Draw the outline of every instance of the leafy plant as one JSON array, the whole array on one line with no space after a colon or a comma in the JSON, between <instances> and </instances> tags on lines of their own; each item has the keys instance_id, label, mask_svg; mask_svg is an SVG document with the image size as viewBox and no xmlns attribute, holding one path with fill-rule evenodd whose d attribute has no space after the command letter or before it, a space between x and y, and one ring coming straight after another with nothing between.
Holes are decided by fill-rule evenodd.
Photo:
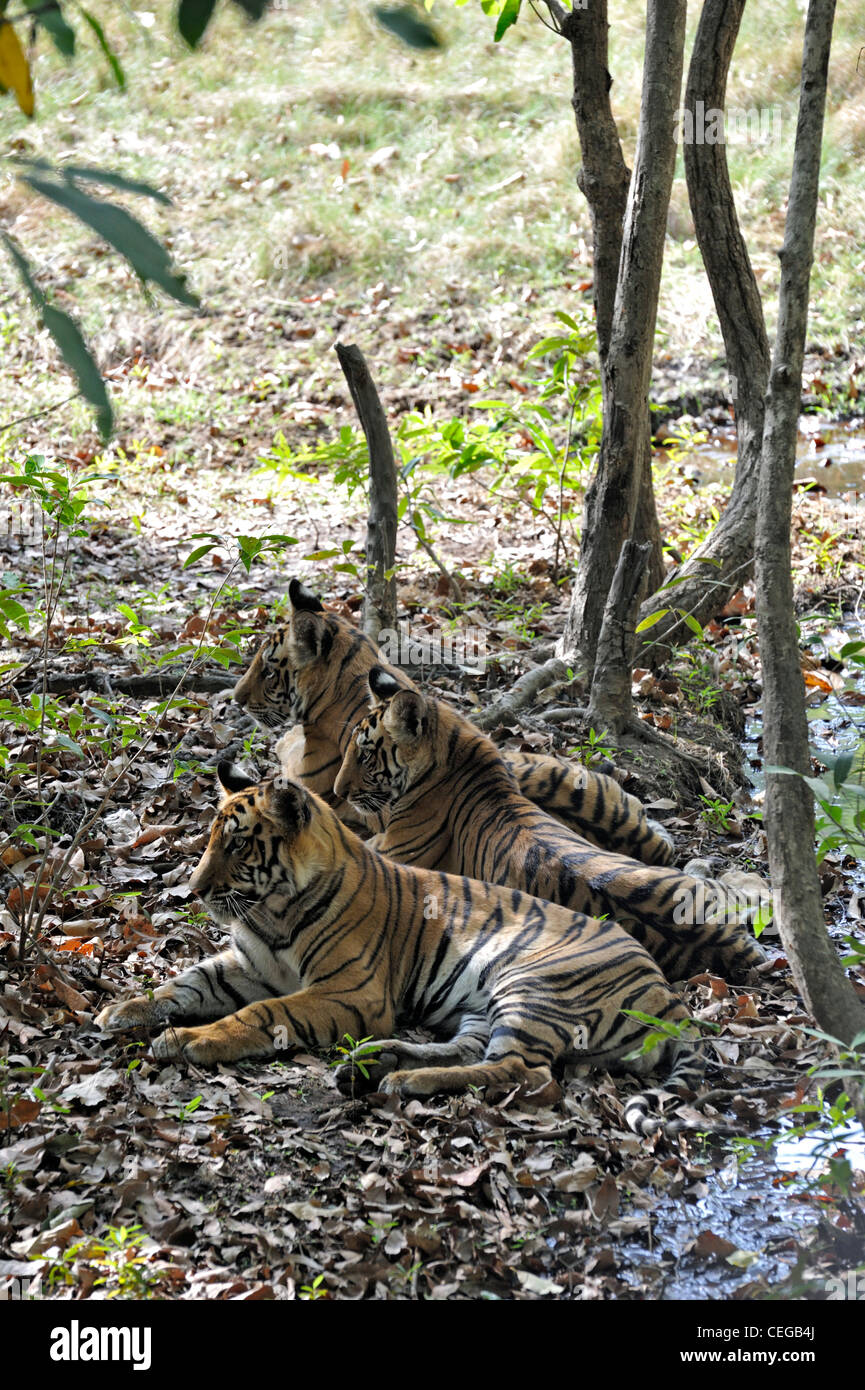
<instances>
[{"instance_id":1,"label":"leafy plant","mask_svg":"<svg viewBox=\"0 0 865 1390\"><path fill-rule=\"evenodd\" d=\"M820 1030L803 1027L802 1032L831 1047L836 1055L813 1064L807 1072L807 1077L818 1083L814 1099L801 1101L788 1108L784 1115L808 1117L803 1122L787 1127L765 1139L742 1138L733 1142L740 1156L746 1157L758 1150L766 1152L785 1142L807 1140L814 1160L812 1166L826 1164L816 1177L817 1185L829 1189L839 1189L845 1195L852 1189L854 1174L853 1166L844 1151L845 1147L862 1145L862 1128L855 1101L850 1096L854 1091L861 1095L865 1084L865 1032L859 1034L847 1045Z\"/></svg>"},{"instance_id":2,"label":"leafy plant","mask_svg":"<svg viewBox=\"0 0 865 1390\"><path fill-rule=\"evenodd\" d=\"M554 582L567 551L564 526L571 516L564 507L564 491L568 482L582 486L600 442L601 390L597 366L585 367L595 350L596 336L589 317L582 323L560 310L555 316L564 330L539 341L528 355L527 362L543 359L547 366L545 374L529 381L525 397L515 403L491 399L475 402L475 410L484 412L484 418L437 420L431 408L405 415L400 422L395 437L401 493L398 506L399 520L412 529L420 546L444 569L431 547L440 524L467 524L464 518L449 515L435 494L435 478L441 474L453 479L470 474L493 494L514 506L524 505L554 530L556 541L553 571ZM365 499L368 486L367 446L361 431L344 425L337 436L292 450L281 432L259 462L280 478L317 484L320 473L345 490L349 500L358 490ZM557 421L549 402L561 397L567 418L564 429ZM551 491L556 499L552 515L545 504ZM318 552L321 559L334 552Z\"/></svg>"},{"instance_id":3,"label":"leafy plant","mask_svg":"<svg viewBox=\"0 0 865 1390\"><path fill-rule=\"evenodd\" d=\"M367 1224L371 1228L370 1233L375 1244L378 1244L386 1239L388 1232L399 1225L398 1220L392 1220L384 1222L377 1222L373 1219L369 1218Z\"/></svg>"},{"instance_id":4,"label":"leafy plant","mask_svg":"<svg viewBox=\"0 0 865 1390\"><path fill-rule=\"evenodd\" d=\"M736 803L702 794L700 799L703 803L702 817L713 828L727 832L731 829L730 819Z\"/></svg>"},{"instance_id":5,"label":"leafy plant","mask_svg":"<svg viewBox=\"0 0 865 1390\"><path fill-rule=\"evenodd\" d=\"M569 750L569 756L574 756L587 767L598 761L613 761L615 756L615 750L604 742L605 734L596 732L594 728L590 728L586 741Z\"/></svg>"},{"instance_id":6,"label":"leafy plant","mask_svg":"<svg viewBox=\"0 0 865 1390\"><path fill-rule=\"evenodd\" d=\"M374 1063L381 1048L381 1041L375 1041L371 1036L358 1040L353 1039L349 1033L344 1033L343 1038L347 1046L339 1044L335 1046L334 1050L337 1055L328 1065L332 1068L343 1065L346 1061L351 1062L352 1066L358 1070L365 1080L369 1079L368 1063Z\"/></svg>"},{"instance_id":7,"label":"leafy plant","mask_svg":"<svg viewBox=\"0 0 865 1390\"><path fill-rule=\"evenodd\" d=\"M666 455L670 462L677 463L690 456L698 447L706 442L708 438L708 432L704 430L696 430L686 418L680 418L673 429L664 434L662 443Z\"/></svg>"},{"instance_id":8,"label":"leafy plant","mask_svg":"<svg viewBox=\"0 0 865 1390\"><path fill-rule=\"evenodd\" d=\"M151 1298L160 1278L158 1271L150 1267L149 1257L141 1253L141 1225L108 1227L106 1235L100 1238L88 1237L67 1247L60 1256L49 1263L48 1284L53 1289L58 1283L71 1288L80 1281L82 1265L98 1271L92 1287L106 1287L107 1299L122 1298L142 1300ZM42 1260L42 1255L31 1255L31 1260Z\"/></svg>"},{"instance_id":9,"label":"leafy plant","mask_svg":"<svg viewBox=\"0 0 865 1390\"><path fill-rule=\"evenodd\" d=\"M186 704L180 690L196 663L207 656L225 665L242 659L240 647L248 629L234 626L215 632L214 615L219 598L237 568L251 569L251 565L294 541L286 536L224 538L209 533L196 553L199 559L221 542L236 552L203 617L195 616L191 639L160 657L160 661L182 658L184 663L170 695L154 704L145 717L128 715L117 700L95 695L63 703L48 691L49 661L55 616L69 579L76 538L86 535L93 522L87 508L104 500L91 494L90 485L117 481L114 473L75 474L73 470L50 467L42 456L28 456L17 472L4 474L0 481L30 499L34 509L33 528L41 549L42 593L32 593L18 585L14 608L5 607L5 622L43 631L38 657L38 689L23 697L14 694L0 699L0 718L30 735L35 746L36 791L10 797L4 818L14 821L0 852L19 840L36 851L36 862L28 864L26 883L11 864L4 865L16 887L6 903L18 922L18 958L22 959L39 935L47 912L66 890L65 882L74 853L110 802L115 789L178 708ZM82 816L68 846L48 860L58 832L51 824L42 782L46 751L53 746L80 759L111 758L119 746L124 749L135 740L137 747L107 779L99 802ZM136 642L149 641L153 629L131 605L124 605L128 633ZM9 764L8 748L0 749L0 764ZM175 776L184 768L175 753Z\"/></svg>"},{"instance_id":10,"label":"leafy plant","mask_svg":"<svg viewBox=\"0 0 865 1390\"><path fill-rule=\"evenodd\" d=\"M317 1301L323 1299L329 1299L331 1295L324 1285L324 1274L319 1274L314 1278L310 1284L302 1285L297 1293L300 1300L307 1301Z\"/></svg>"},{"instance_id":11,"label":"leafy plant","mask_svg":"<svg viewBox=\"0 0 865 1390\"><path fill-rule=\"evenodd\" d=\"M182 1127L191 1117L199 1107L202 1101L202 1096L198 1095L185 1104L180 1107L178 1114L178 1119Z\"/></svg>"},{"instance_id":12,"label":"leafy plant","mask_svg":"<svg viewBox=\"0 0 865 1390\"><path fill-rule=\"evenodd\" d=\"M862 761L859 751L854 749L843 752L827 762L826 773L823 777L807 776L782 767L767 767L768 772L799 776L811 790L820 813L816 816L817 860L819 864L829 851L840 850L861 859L865 856L865 790ZM820 755L825 762L827 757L825 753Z\"/></svg>"},{"instance_id":13,"label":"leafy plant","mask_svg":"<svg viewBox=\"0 0 865 1390\"><path fill-rule=\"evenodd\" d=\"M672 613L678 616L681 622L685 624L695 636L701 639L705 636L703 627L693 614L680 608L663 608L654 611L636 625L635 630L637 634L650 630L654 626L663 618ZM659 592L676 582L675 578L663 586Z\"/></svg>"},{"instance_id":14,"label":"leafy plant","mask_svg":"<svg viewBox=\"0 0 865 1390\"><path fill-rule=\"evenodd\" d=\"M638 1010L624 1009L622 1013L646 1025L650 1030L642 1040L639 1046L625 1056L625 1060L636 1060L650 1052L663 1043L685 1037L692 1037L701 1030L716 1033L721 1031L721 1026L704 1019L686 1018L678 1022L664 1020Z\"/></svg>"}]
</instances>

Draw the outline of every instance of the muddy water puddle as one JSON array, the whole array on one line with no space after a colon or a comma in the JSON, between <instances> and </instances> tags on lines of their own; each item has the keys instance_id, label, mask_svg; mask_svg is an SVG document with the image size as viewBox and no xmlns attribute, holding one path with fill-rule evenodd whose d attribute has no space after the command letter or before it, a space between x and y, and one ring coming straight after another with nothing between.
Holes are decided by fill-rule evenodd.
<instances>
[{"instance_id":1,"label":"muddy water puddle","mask_svg":"<svg viewBox=\"0 0 865 1390\"><path fill-rule=\"evenodd\" d=\"M777 1164L770 1158L760 1156L737 1168L735 1158L723 1169L696 1183L691 1194L664 1202L653 1212L651 1253L643 1246L626 1246L620 1276L626 1283L648 1286L648 1297L662 1300L724 1300L733 1298L741 1285L760 1279L772 1288L782 1285L797 1264L798 1248L816 1222L815 1197L804 1190L798 1196L789 1190Z\"/></svg>"},{"instance_id":2,"label":"muddy water puddle","mask_svg":"<svg viewBox=\"0 0 865 1390\"><path fill-rule=\"evenodd\" d=\"M865 495L865 431L861 420L846 423L830 422L807 416L801 419L797 450L796 482L802 486L811 484L813 490L831 497L838 497L852 493ZM686 460L675 466L698 487L720 483L732 484L736 458L736 438L734 429L716 434L704 443L688 448ZM663 457L663 450L655 456L660 461Z\"/></svg>"},{"instance_id":3,"label":"muddy water puddle","mask_svg":"<svg viewBox=\"0 0 865 1390\"><path fill-rule=\"evenodd\" d=\"M645 1288L647 1298L666 1300L728 1300L755 1281L768 1290L782 1288L795 1268L801 1246L818 1222L824 1204L820 1179L831 1163L848 1163L854 1172L865 1171L865 1131L857 1125L833 1132L816 1128L803 1135L791 1135L792 1117L785 1133L776 1133L773 1145L740 1162L732 1152L724 1166L708 1173L677 1197L664 1197L652 1213L652 1247L639 1240L620 1248L623 1258L619 1276L635 1288ZM834 758L845 751L861 749L865 740L865 706L849 702L850 693L860 698L865 679L857 667L842 683L844 688L813 696L808 712L811 745L818 757ZM816 658L829 657L847 642L865 637L855 620L832 626L827 618L820 640L812 643L811 652ZM752 787L758 802L764 786L764 771L758 743L762 733L761 710L752 710L743 742L750 763ZM851 932L863 939L865 923L846 919L829 925L837 939ZM865 864L844 863L844 876L865 894ZM860 437L859 481L865 480L865 438ZM772 1131L764 1129L751 1136L758 1141L772 1139ZM856 1262L865 1262L865 1242Z\"/></svg>"}]
</instances>

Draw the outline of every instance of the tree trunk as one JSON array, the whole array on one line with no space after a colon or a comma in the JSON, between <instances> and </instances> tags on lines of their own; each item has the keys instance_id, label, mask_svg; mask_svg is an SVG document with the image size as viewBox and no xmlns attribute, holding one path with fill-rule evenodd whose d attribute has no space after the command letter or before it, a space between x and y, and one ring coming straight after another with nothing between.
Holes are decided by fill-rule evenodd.
<instances>
[{"instance_id":1,"label":"tree trunk","mask_svg":"<svg viewBox=\"0 0 865 1390\"><path fill-rule=\"evenodd\" d=\"M668 207L676 156L675 123L681 91L686 0L649 0L640 120L635 167L630 184L608 347L602 366L604 401L603 433L597 471L586 496L579 565L560 650L562 656L575 651L582 666L593 669L606 601L623 543L633 532L641 538L635 522L640 501L645 509L650 490L650 450L648 398L657 307ZM585 10L573 10L572 19L585 21L597 8L594 3ZM604 14L604 56L606 52L606 18Z\"/></svg>"},{"instance_id":2,"label":"tree trunk","mask_svg":"<svg viewBox=\"0 0 865 1390\"><path fill-rule=\"evenodd\" d=\"M790 542L793 480L816 217L827 72L836 0L810 0L806 19L800 99L793 168L782 252L778 327L766 405L756 535L757 620L763 675L764 748L767 765L809 773L808 730L793 608ZM768 771L765 816L776 918L799 991L821 1028L848 1044L865 1026L865 1012L845 976L826 928L814 853L814 813L811 792L800 777Z\"/></svg>"},{"instance_id":3,"label":"tree trunk","mask_svg":"<svg viewBox=\"0 0 865 1390\"><path fill-rule=\"evenodd\" d=\"M650 548L648 544L639 545L630 539L624 542L608 597L601 629L586 721L589 726L615 735L624 730L633 719L632 677L636 613L648 579L647 565Z\"/></svg>"},{"instance_id":4,"label":"tree trunk","mask_svg":"<svg viewBox=\"0 0 865 1390\"><path fill-rule=\"evenodd\" d=\"M707 538L669 578L677 580L674 591L661 590L644 603L640 619L670 604L706 623L751 574L759 471L770 354L760 295L737 219L724 142L698 141L697 102L703 102L703 112L725 108L727 76L746 0L705 0L692 52L683 108L693 122L689 131L686 118L683 131L685 168L695 228L724 338L736 415L738 457L732 492L721 520ZM690 631L680 615L672 613L647 631L638 658L640 664L658 666L668 657L671 646L689 639Z\"/></svg>"},{"instance_id":5,"label":"tree trunk","mask_svg":"<svg viewBox=\"0 0 865 1390\"><path fill-rule=\"evenodd\" d=\"M600 360L606 361L610 343L624 221L630 180L609 98L612 81L608 68L608 39L607 0L594 0L586 9L573 9L561 20L561 33L570 42L573 71L573 105L583 163L577 174L577 182L589 205L593 234L593 288Z\"/></svg>"},{"instance_id":6,"label":"tree trunk","mask_svg":"<svg viewBox=\"0 0 865 1390\"><path fill-rule=\"evenodd\" d=\"M397 477L393 448L384 411L363 355L357 346L337 343L336 350L368 445L370 487L365 560L366 572L362 626L365 633L377 642L381 629L394 629L396 622L396 588L394 574L396 540L398 516Z\"/></svg>"},{"instance_id":7,"label":"tree trunk","mask_svg":"<svg viewBox=\"0 0 865 1390\"><path fill-rule=\"evenodd\" d=\"M608 39L607 0L594 0L587 8L556 13L560 29L571 45L573 77L572 98L582 158L576 181L589 206L593 235L593 288L599 355L602 370L603 416L607 419L607 382L605 370L610 340L630 180L609 98L612 81L608 68ZM651 474L650 425L648 414L645 423L646 436L645 465L641 476L634 530L638 540L649 542L648 581L650 591L658 586L664 577L662 545Z\"/></svg>"}]
</instances>

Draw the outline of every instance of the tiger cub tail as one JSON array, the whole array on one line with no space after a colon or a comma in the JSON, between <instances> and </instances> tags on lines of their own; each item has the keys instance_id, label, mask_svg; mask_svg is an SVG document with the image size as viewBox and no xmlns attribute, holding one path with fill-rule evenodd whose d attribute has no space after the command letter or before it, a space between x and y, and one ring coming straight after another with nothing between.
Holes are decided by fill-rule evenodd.
<instances>
[{"instance_id":1,"label":"tiger cub tail","mask_svg":"<svg viewBox=\"0 0 865 1390\"><path fill-rule=\"evenodd\" d=\"M637 1134L644 1137L662 1133L669 1138L686 1131L727 1132L728 1128L723 1122L707 1117L684 1117L677 1115L666 1116L664 1112L671 1099L671 1092L696 1092L704 1077L706 1068L706 1045L704 1039L680 1037L666 1043L667 1054L674 1063L662 1086L648 1088L631 1096L624 1105L624 1119L628 1128Z\"/></svg>"}]
</instances>

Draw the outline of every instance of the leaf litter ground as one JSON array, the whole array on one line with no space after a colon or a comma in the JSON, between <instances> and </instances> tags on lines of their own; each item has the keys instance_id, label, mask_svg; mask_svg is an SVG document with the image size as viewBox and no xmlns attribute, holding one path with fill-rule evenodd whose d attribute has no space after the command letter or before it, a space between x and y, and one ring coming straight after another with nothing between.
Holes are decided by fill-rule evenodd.
<instances>
[{"instance_id":1,"label":"leaf litter ground","mask_svg":"<svg viewBox=\"0 0 865 1390\"><path fill-rule=\"evenodd\" d=\"M0 1170L5 1178L0 1276L10 1281L38 1278L54 1297L268 1298L758 1298L770 1292L816 1297L862 1258L862 1190L785 1172L768 1153L742 1164L729 1145L639 1140L622 1127L623 1080L595 1074L564 1077L561 1095L529 1110L514 1094L494 1105L474 1094L422 1103L348 1103L337 1094L327 1057L305 1057L205 1071L154 1063L144 1038L121 1044L94 1029L91 1017L109 997L151 987L217 947L218 936L184 886L213 816L211 764L227 752L267 769L267 742L230 703L230 677L217 662L198 664L185 692L134 764L163 688L160 658L197 640L248 630L251 641L284 599L287 574L302 568L340 612L356 612L355 581L322 562L299 563L294 556L362 534L362 512L314 481L276 496L245 469L166 467L153 451L124 474L122 497L74 543L67 590L52 623L46 681L60 709L81 711L80 755L62 742L62 716L45 741L40 772L55 838L46 853L48 869L113 776L120 776L111 802L80 846L25 960L17 959L21 913L32 891L45 843L7 845L0 934L3 1040ZM567 597L550 582L551 537L463 481L442 484L448 511L466 521L440 539L442 557L464 577L462 622L483 624L492 656L483 678L444 668L424 673L471 712L523 669L530 645L554 638ZM721 1028L711 1039L714 1107L759 1141L808 1093L807 1068L825 1054L797 1025L807 1023L772 927L769 965L745 989L703 975L685 987L694 1012ZM641 717L680 738L718 712L737 736L759 693L752 592L747 586L711 625L708 651L661 674L635 673ZM696 852L722 866L766 864L734 737L727 734L714 749L701 795L669 796L631 760L618 773L675 831L682 860ZM838 604L855 589L861 548L842 503L804 496L796 508L801 607L824 614L806 662L813 698L860 698L829 653L843 640ZM231 567L230 544L183 570L193 530L259 533L264 510L268 529L298 537L295 553L225 584L205 630L209 603ZM39 734L10 723L3 727L10 758L3 832L34 813ZM401 615L434 633L453 613L435 573L412 565L400 572ZM587 751L588 732L575 720L547 725L541 706L501 737L513 745ZM822 871L833 934L857 931L860 885L849 863L829 858ZM33 665L6 673L0 695L20 704L41 685L40 632L17 632L11 658ZM663 493L669 528L699 524L714 504L681 471ZM11 539L3 557L23 580L35 582L41 555L33 537ZM823 526L845 534L828 561L810 540ZM724 791L724 828L705 814ZM843 735L844 712L830 720L827 745ZM148 645L142 645L120 603L131 606Z\"/></svg>"}]
</instances>

